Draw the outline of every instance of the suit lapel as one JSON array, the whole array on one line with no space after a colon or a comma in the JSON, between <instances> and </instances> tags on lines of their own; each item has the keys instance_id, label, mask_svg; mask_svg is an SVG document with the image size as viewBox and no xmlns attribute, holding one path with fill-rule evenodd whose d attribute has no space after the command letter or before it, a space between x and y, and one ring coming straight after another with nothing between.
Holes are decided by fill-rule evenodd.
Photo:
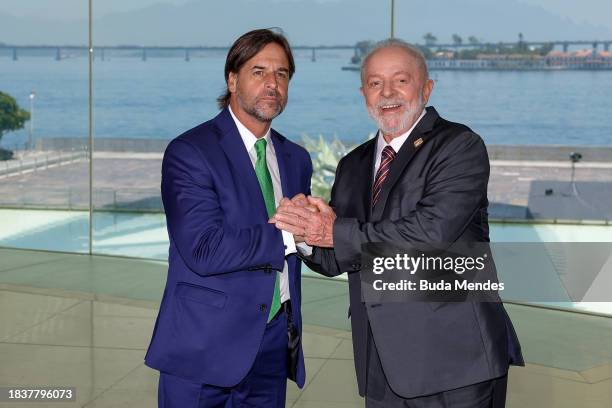
<instances>
[{"instance_id":1,"label":"suit lapel","mask_svg":"<svg viewBox=\"0 0 612 408\"><path fill-rule=\"evenodd\" d=\"M292 175L290 164L291 162L291 155L285 146L285 138L278 133L273 129L271 129L271 137L273 144L279 170L282 190L282 196L291 198L296 190L293 182L295 178Z\"/></svg>"},{"instance_id":2,"label":"suit lapel","mask_svg":"<svg viewBox=\"0 0 612 408\"><path fill-rule=\"evenodd\" d=\"M356 206L357 218L368 222L371 217L371 207L372 193L371 195L376 145L376 137L366 143L356 165L353 169L346 169L351 173L350 178L353 182L351 186L356 202L360 204Z\"/></svg>"},{"instance_id":3,"label":"suit lapel","mask_svg":"<svg viewBox=\"0 0 612 408\"><path fill-rule=\"evenodd\" d=\"M396 157L391 164L387 178L383 184L378 203L372 211L372 220L376 221L381 219L388 197L390 191L397 182L412 159L417 151L431 138L431 130L436 120L439 116L433 107L428 107L425 115L421 120L401 147Z\"/></svg>"},{"instance_id":4,"label":"suit lapel","mask_svg":"<svg viewBox=\"0 0 612 408\"><path fill-rule=\"evenodd\" d=\"M252 201L252 206L244 205L245 211L252 209L253 213L266 220L268 219L265 203L257 177L248 153L237 128L227 108L224 108L214 121L220 131L219 142L227 157L231 167L235 169L238 179L235 183L239 186L246 186L249 197L260 197Z\"/></svg>"}]
</instances>

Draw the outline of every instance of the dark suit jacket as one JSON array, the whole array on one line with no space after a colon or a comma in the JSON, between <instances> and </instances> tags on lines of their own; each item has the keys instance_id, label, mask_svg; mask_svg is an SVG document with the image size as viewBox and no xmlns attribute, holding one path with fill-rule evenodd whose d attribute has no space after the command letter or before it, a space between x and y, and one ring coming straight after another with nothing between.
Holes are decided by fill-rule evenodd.
<instances>
[{"instance_id":1,"label":"dark suit jacket","mask_svg":"<svg viewBox=\"0 0 612 408\"><path fill-rule=\"evenodd\" d=\"M502 303L467 302L439 303L415 302L371 304L362 302L360 270L362 244L371 242L416 243L489 242L487 187L489 172L489 163L486 148L480 137L465 126L442 119L433 107L428 107L426 113L402 147L392 163L377 206L371 211L372 186L376 138L364 143L344 157L338 165L330 203L337 215L333 231L334 250L314 248L312 256L304 258L309 267L325 275L335 276L348 271L350 294L350 310L355 363L360 395L365 392L367 327L369 322L389 386L399 395L408 398L431 394L464 386L502 376L507 372L509 364L523 365L519 342ZM423 142L417 148L414 142L420 138Z\"/></svg>"},{"instance_id":2,"label":"dark suit jacket","mask_svg":"<svg viewBox=\"0 0 612 408\"><path fill-rule=\"evenodd\" d=\"M250 369L258 352L266 325L275 282L273 270L282 271L285 259L281 232L269 223L263 196L250 158L228 109L224 109L217 117L190 130L173 140L167 148L163 159L161 188L170 242L168 277L151 342L145 360L150 367L197 382L224 387L234 386L244 378ZM283 195L291 197L298 193L309 194L312 165L306 150L272 130L271 135L279 166ZM294 254L287 257L290 295L294 321L301 334L300 300L301 296L300 261ZM302 350L300 344L297 371L297 384L303 387L305 375Z\"/></svg>"}]
</instances>

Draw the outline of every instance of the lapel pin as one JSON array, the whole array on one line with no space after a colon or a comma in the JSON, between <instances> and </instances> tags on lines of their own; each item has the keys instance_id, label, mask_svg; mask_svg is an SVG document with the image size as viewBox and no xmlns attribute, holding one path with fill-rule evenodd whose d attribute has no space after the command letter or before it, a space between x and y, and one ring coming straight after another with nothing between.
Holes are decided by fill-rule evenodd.
<instances>
[{"instance_id":1,"label":"lapel pin","mask_svg":"<svg viewBox=\"0 0 612 408\"><path fill-rule=\"evenodd\" d=\"M422 138L418 138L415 142L414 140L414 147L417 148L421 145L422 145L423 141L423 139Z\"/></svg>"}]
</instances>

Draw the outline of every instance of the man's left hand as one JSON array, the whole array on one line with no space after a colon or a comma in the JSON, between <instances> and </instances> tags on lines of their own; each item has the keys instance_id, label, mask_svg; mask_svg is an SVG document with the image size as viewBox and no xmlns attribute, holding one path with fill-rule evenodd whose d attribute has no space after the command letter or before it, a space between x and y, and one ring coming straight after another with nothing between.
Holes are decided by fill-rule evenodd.
<instances>
[{"instance_id":1,"label":"man's left hand","mask_svg":"<svg viewBox=\"0 0 612 408\"><path fill-rule=\"evenodd\" d=\"M304 207L296 206L280 206L273 218L276 227L296 235L304 237L306 244L313 246L325 247L329 248L333 247L333 226L336 216L332 208L327 205L321 198L307 197L309 204L317 208L319 212L314 212Z\"/></svg>"}]
</instances>

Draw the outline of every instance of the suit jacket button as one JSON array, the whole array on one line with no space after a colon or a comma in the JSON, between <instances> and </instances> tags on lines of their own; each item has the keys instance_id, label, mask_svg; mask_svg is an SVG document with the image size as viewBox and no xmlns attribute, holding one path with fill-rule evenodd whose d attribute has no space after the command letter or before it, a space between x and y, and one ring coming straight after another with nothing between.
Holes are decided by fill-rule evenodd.
<instances>
[{"instance_id":1,"label":"suit jacket button","mask_svg":"<svg viewBox=\"0 0 612 408\"><path fill-rule=\"evenodd\" d=\"M259 309L260 307L260 311L265 312L267 308L267 305L265 304L260 304Z\"/></svg>"}]
</instances>

